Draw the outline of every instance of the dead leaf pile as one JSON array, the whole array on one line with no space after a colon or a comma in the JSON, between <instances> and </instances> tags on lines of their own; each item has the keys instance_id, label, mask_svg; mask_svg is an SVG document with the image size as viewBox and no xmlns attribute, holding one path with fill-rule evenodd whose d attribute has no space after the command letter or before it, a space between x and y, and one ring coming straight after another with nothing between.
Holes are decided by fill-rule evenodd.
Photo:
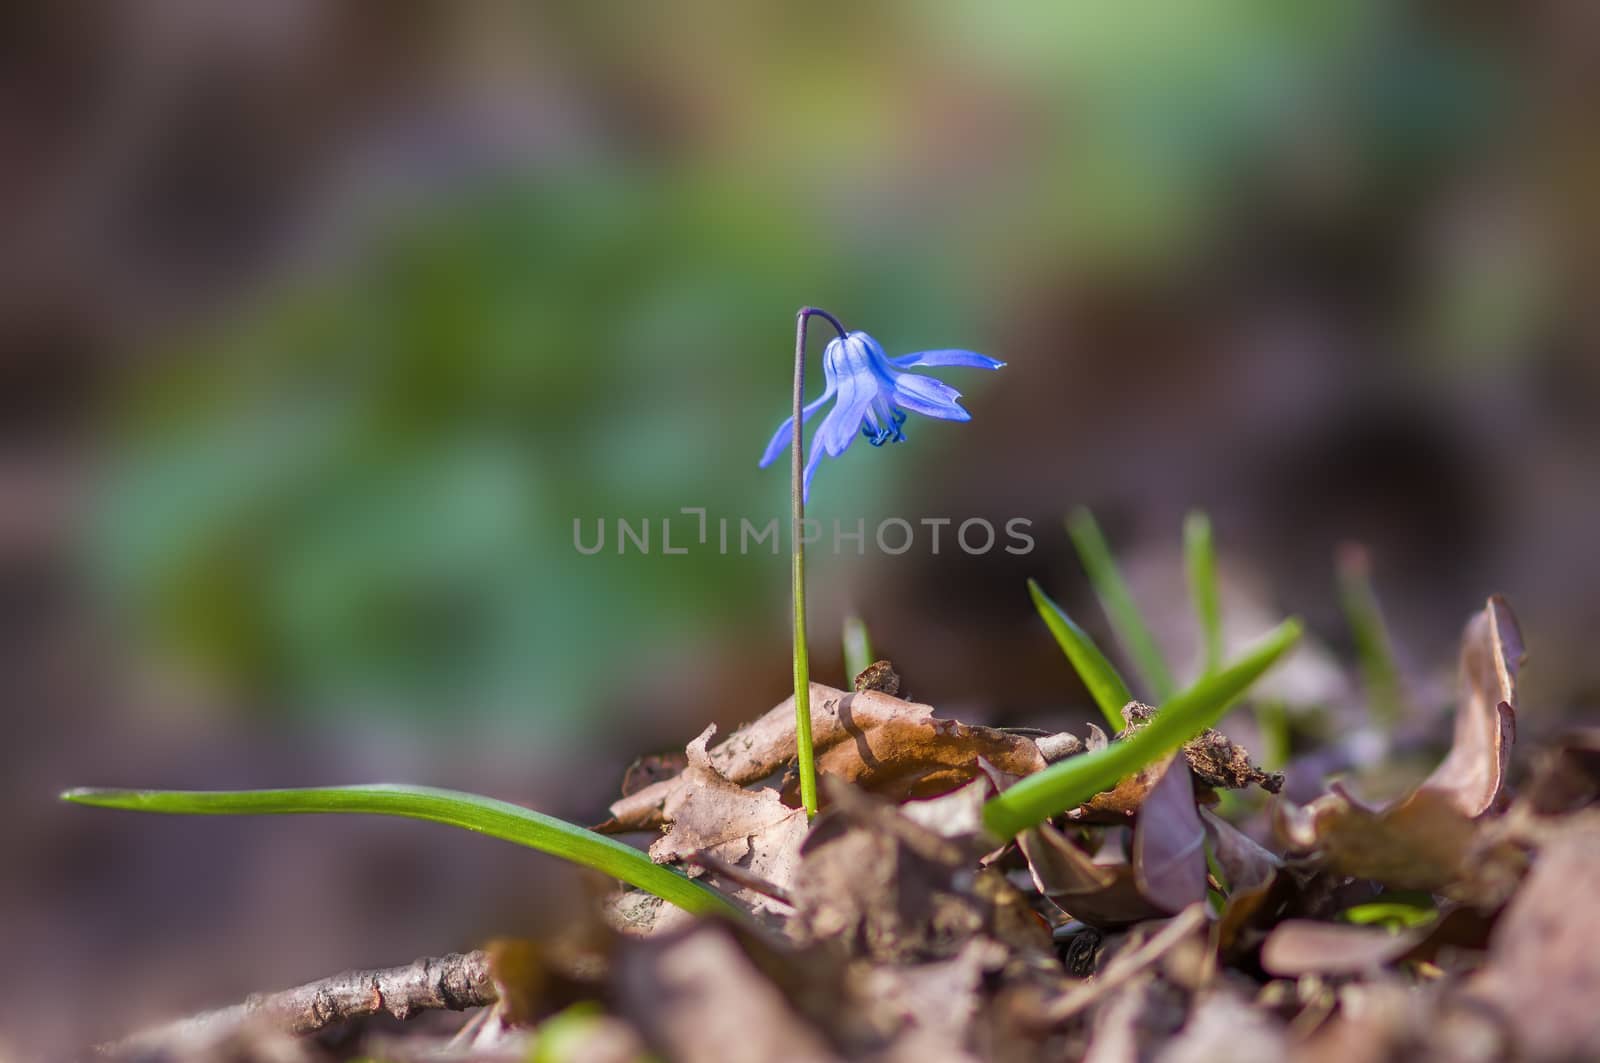
<instances>
[{"instance_id":1,"label":"dead leaf pile","mask_svg":"<svg viewBox=\"0 0 1600 1063\"><path fill-rule=\"evenodd\" d=\"M1077 808L1003 843L982 830L983 802L1050 762L1105 747L1107 736L1000 730L938 718L930 706L897 699L887 678L849 693L815 684L811 694L824 809L808 824L786 776L795 754L789 701L720 740L709 726L679 754L642 759L631 770L603 831L653 833L650 857L706 880L736 900L753 918L695 920L648 895L627 891L609 900L605 929L586 938L580 963L553 949L501 948L491 956L501 1003L465 1059L512 1045L519 1059L581 1033L587 1058L782 1061L1156 1060L1555 1060L1600 1058L1600 921L1589 913L1600 888L1600 731L1574 730L1536 761L1520 796L1509 789L1522 643L1511 609L1496 597L1466 626L1460 657L1460 694L1449 748L1432 773L1397 801L1377 806L1356 798L1357 780L1329 782L1326 794L1302 806L1256 792L1256 824L1218 813L1218 789L1257 788L1275 796L1283 777L1260 769L1242 748L1213 730ZM589 1025L565 1023L575 1001L596 1008ZM1155 711L1131 703L1127 736Z\"/></svg>"},{"instance_id":2,"label":"dead leaf pile","mask_svg":"<svg viewBox=\"0 0 1600 1063\"><path fill-rule=\"evenodd\" d=\"M782 979L794 1022L809 1022L836 1058L1319 1059L1555 1059L1600 1057L1600 1022L1591 1002L1600 985L1600 928L1571 923L1600 886L1600 785L1600 743L1588 729L1572 732L1540 760L1520 801L1509 790L1522 640L1509 606L1495 597L1468 624L1462 640L1459 699L1449 748L1432 773L1397 801L1370 805L1339 779L1307 806L1270 802L1275 851L1211 809L1217 788L1280 790L1283 776L1261 770L1241 747L1213 730L1076 809L999 847L980 830L982 801L1050 761L1103 747L1109 739L1092 727L1086 737L998 731L948 722L880 691L813 690L829 811L807 830L775 785L792 752L788 702L708 751L705 735L689 748L684 771L627 796L613 808L615 823L664 829L652 852L659 859L688 860L697 849L762 875L787 899L774 926L802 963L831 972L827 990ZM1132 703L1124 737L1145 724L1154 710ZM726 885L758 909L762 900L732 881Z\"/></svg>"}]
</instances>

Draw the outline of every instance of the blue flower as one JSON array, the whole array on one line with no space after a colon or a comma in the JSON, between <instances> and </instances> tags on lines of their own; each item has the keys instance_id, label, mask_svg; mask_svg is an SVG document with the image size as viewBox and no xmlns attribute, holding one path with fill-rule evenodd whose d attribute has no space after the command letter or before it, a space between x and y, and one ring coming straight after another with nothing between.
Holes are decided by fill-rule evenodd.
<instances>
[{"instance_id":1,"label":"blue flower","mask_svg":"<svg viewBox=\"0 0 1600 1063\"><path fill-rule=\"evenodd\" d=\"M961 366L994 370L1006 363L970 351L954 349L924 351L890 359L877 341L864 332L855 331L829 342L823 356L825 387L823 394L802 409L802 424L835 395L838 400L816 431L804 473L805 499L823 455L838 457L852 444L858 432L875 446L903 440L907 411L943 420L966 421L972 416L959 404L960 393L935 378L903 371L914 367ZM793 421L792 415L780 425L758 464L765 468L792 445Z\"/></svg>"}]
</instances>

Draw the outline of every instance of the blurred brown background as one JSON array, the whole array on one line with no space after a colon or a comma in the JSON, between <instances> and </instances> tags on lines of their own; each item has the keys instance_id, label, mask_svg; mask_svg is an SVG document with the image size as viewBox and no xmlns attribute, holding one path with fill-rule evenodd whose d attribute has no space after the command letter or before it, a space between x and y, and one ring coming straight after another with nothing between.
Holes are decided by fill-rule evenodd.
<instances>
[{"instance_id":1,"label":"blurred brown background","mask_svg":"<svg viewBox=\"0 0 1600 1063\"><path fill-rule=\"evenodd\" d=\"M964 345L1009 361L1002 373L941 372L968 395L970 426L912 421L909 446L854 450L822 471L812 512L823 519L1032 518L1036 552L813 558L813 653L819 678L843 684L836 633L846 609L859 609L916 697L970 718L1058 725L1085 718L1086 700L1027 602L1028 575L1104 633L1059 519L1074 504L1093 505L1177 660L1186 654L1177 528L1190 505L1212 512L1241 626L1300 611L1332 652L1349 656L1331 573L1337 543L1366 542L1402 659L1420 680L1447 675L1460 623L1490 590L1510 596L1533 652L1523 733L1532 736L1598 703L1600 322L1592 295L1600 267L1600 10L1584 0L1462 3L1228 0L1196 5L611 5L12 3L0 17L0 644L6 674L0 934L9 961L0 1042L22 1058L353 966L392 964L548 921L578 887L552 860L410 822L150 820L56 805L65 785L248 786L396 780L476 789L587 822L598 818L630 756L755 716L786 692L786 563L771 557L577 555L572 520L670 518L684 505L766 520L784 506L783 473L753 463L786 407L793 311L819 304L898 351Z\"/></svg>"}]
</instances>

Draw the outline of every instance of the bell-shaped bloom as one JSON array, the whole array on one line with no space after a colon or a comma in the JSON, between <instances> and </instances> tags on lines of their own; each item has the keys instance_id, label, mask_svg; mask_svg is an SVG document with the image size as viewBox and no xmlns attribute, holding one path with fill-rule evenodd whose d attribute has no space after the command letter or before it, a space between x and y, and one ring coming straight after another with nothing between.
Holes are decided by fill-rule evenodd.
<instances>
[{"instance_id":1,"label":"bell-shaped bloom","mask_svg":"<svg viewBox=\"0 0 1600 1063\"><path fill-rule=\"evenodd\" d=\"M966 350L951 349L924 351L889 359L877 341L864 332L855 331L829 342L823 356L825 387L823 394L802 409L802 424L831 399L837 400L816 431L804 473L804 496L808 500L811 483L823 456L839 457L860 433L874 446L905 440L903 427L908 411L943 420L968 421L971 415L959 404L960 393L937 379L905 370L918 367L959 366L994 370L1003 367L1003 362ZM780 425L758 464L765 468L792 445L794 419L789 417Z\"/></svg>"}]
</instances>

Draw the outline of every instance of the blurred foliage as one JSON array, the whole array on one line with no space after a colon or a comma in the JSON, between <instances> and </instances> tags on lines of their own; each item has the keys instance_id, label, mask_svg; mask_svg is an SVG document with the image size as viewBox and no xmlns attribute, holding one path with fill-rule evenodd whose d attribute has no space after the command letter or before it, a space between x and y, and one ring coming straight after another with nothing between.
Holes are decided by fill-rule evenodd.
<instances>
[{"instance_id":1,"label":"blurred foliage","mask_svg":"<svg viewBox=\"0 0 1600 1063\"><path fill-rule=\"evenodd\" d=\"M684 556L661 556L661 519L673 519L674 548L690 545L699 521L680 506L761 524L783 512L784 478L754 469L760 445L786 409L796 292L871 320L883 335L934 335L922 322L959 312L895 304L914 262L830 255L831 235L776 214L750 192L688 179L647 184L579 174L506 186L380 239L349 271L269 304L146 382L129 422L124 456L110 477L95 545L111 587L155 637L213 676L275 704L448 713L491 711L549 722L589 711L622 674L613 662L655 658L749 617L754 603L781 589L783 565L761 549L723 560L713 542ZM886 474L882 463L863 463L838 479L835 504L848 507ZM651 555L619 554L615 520L651 520ZM574 516L592 545L596 520L606 520L606 550L586 558L573 547Z\"/></svg>"},{"instance_id":2,"label":"blurred foliage","mask_svg":"<svg viewBox=\"0 0 1600 1063\"><path fill-rule=\"evenodd\" d=\"M1401 6L1376 0L1223 0L1184 7L913 5L819 16L740 8L699 19L648 7L626 24L583 8L541 15L613 129L644 128L628 150L562 148L515 181L462 188L202 337L140 379L119 438L92 544L113 599L150 642L258 704L573 721L642 670L615 661L673 661L677 649L750 625L764 603L778 633L783 566L770 556L616 556L615 519L676 519L675 535L692 526L680 506L763 521L782 512L782 474L753 468L759 448L787 407L789 325L802 302L826 307L896 350L959 344L1022 360L990 342L998 317L1054 299L1064 266L1095 277L1159 270L1210 252L1261 183L1313 197L1437 165L1482 119L1497 90L1480 55ZM840 463L815 515L857 514L907 470L938 456L933 446ZM584 558L572 546L572 518L608 522L607 551ZM500 63L516 35L485 31Z\"/></svg>"},{"instance_id":3,"label":"blurred foliage","mask_svg":"<svg viewBox=\"0 0 1600 1063\"><path fill-rule=\"evenodd\" d=\"M215 678L281 705L522 715L546 724L586 710L623 673L611 661L658 656L750 616L752 603L781 590L784 565L764 552L722 559L712 544L683 556L661 556L660 520L673 517L674 547L689 545L698 521L683 505L763 524L783 511L784 477L754 468L761 445L787 407L795 301L802 292L887 336L940 335L921 322L961 310L905 306L915 262L825 255L832 237L775 212L750 191L687 180L638 187L594 174L506 186L381 238L348 272L270 303L145 384L127 429L125 455L109 478L96 545L111 587L153 635ZM884 463L862 462L829 486L841 506L885 475ZM651 520L651 555L617 554L616 519ZM606 550L591 558L574 549L573 518L592 545L597 518L606 521Z\"/></svg>"},{"instance_id":4,"label":"blurred foliage","mask_svg":"<svg viewBox=\"0 0 1600 1063\"><path fill-rule=\"evenodd\" d=\"M1259 209L1250 189L1293 199L1300 210L1324 210L1331 202L1412 183L1443 163L1481 132L1504 90L1491 57L1404 4L1383 0L1219 0L1183 6L1040 5L1010 19L979 5L937 5L934 23L992 73L1029 87L1059 133L1040 145L1038 165L1017 176L1019 194L995 205L1025 216L1040 255L1067 258L1094 272L1144 271L1214 249L1221 226L1238 220L1234 209Z\"/></svg>"}]
</instances>

